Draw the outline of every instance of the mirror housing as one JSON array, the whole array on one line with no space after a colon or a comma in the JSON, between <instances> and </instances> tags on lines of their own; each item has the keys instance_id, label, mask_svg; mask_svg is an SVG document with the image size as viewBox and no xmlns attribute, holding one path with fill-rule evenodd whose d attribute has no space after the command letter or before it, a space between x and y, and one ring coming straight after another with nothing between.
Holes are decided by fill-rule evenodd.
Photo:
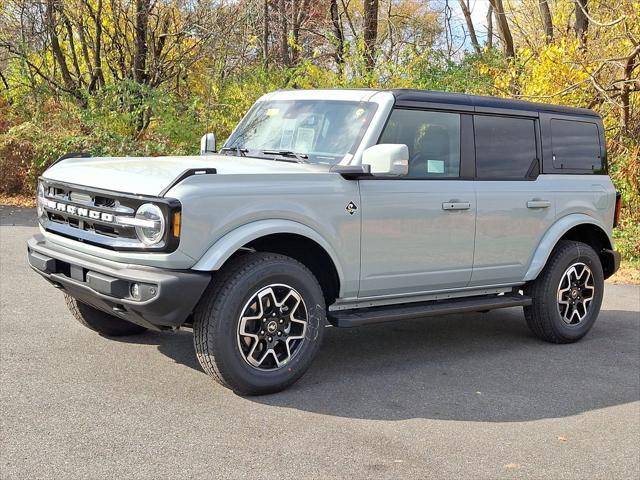
<instances>
[{"instance_id":1,"label":"mirror housing","mask_svg":"<svg viewBox=\"0 0 640 480\"><path fill-rule=\"evenodd\" d=\"M200 146L200 155L205 155L209 154L216 153L216 141L214 133L207 133L201 137Z\"/></svg>"},{"instance_id":2,"label":"mirror housing","mask_svg":"<svg viewBox=\"0 0 640 480\"><path fill-rule=\"evenodd\" d=\"M409 154L407 145L401 144L379 144L370 147L364 150L362 156L362 165L370 165L370 171L373 176L381 175L400 176L408 174L408 170Z\"/></svg>"}]
</instances>

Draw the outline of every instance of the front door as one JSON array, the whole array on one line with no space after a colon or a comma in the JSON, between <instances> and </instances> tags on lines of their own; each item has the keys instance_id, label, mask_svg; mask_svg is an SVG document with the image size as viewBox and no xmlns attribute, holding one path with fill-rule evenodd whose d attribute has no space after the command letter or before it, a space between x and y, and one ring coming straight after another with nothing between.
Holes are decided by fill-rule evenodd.
<instances>
[{"instance_id":1,"label":"front door","mask_svg":"<svg viewBox=\"0 0 640 480\"><path fill-rule=\"evenodd\" d=\"M406 177L382 178L374 177L360 180L362 227L360 298L411 295L464 287L469 283L473 266L476 205L474 181L461 179L461 159L466 153L461 147L461 126L463 114L410 109L396 109L392 113L379 142L407 144L409 151L409 172Z\"/></svg>"}]
</instances>

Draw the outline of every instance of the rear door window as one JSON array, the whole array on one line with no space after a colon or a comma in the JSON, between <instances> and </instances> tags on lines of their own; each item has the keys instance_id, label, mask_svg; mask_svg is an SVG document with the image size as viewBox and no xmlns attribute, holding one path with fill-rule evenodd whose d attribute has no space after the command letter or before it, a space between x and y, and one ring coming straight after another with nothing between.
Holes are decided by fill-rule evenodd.
<instances>
[{"instance_id":1,"label":"rear door window","mask_svg":"<svg viewBox=\"0 0 640 480\"><path fill-rule=\"evenodd\" d=\"M530 177L533 172L538 172L535 126L534 120L522 118L493 116L489 115L474 115L474 122L476 161L476 177L487 179L524 179Z\"/></svg>"},{"instance_id":2,"label":"rear door window","mask_svg":"<svg viewBox=\"0 0 640 480\"><path fill-rule=\"evenodd\" d=\"M593 123L568 120L552 119L551 124L552 146L552 156L554 168L567 169L600 170L602 166L598 127Z\"/></svg>"}]
</instances>

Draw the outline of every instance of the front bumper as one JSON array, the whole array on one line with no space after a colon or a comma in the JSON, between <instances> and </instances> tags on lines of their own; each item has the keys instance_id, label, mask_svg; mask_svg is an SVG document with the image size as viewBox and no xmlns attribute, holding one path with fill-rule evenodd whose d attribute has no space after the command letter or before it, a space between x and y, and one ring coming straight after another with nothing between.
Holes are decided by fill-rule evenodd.
<instances>
[{"instance_id":1,"label":"front bumper","mask_svg":"<svg viewBox=\"0 0 640 480\"><path fill-rule=\"evenodd\" d=\"M180 326L186 320L195 307L211 278L208 273L188 271L180 271L119 263L91 256L47 241L43 235L37 234L27 242L29 263L32 268L55 286L82 302L120 318L155 330ZM131 287L134 282L139 286L139 299L132 298Z\"/></svg>"}]
</instances>

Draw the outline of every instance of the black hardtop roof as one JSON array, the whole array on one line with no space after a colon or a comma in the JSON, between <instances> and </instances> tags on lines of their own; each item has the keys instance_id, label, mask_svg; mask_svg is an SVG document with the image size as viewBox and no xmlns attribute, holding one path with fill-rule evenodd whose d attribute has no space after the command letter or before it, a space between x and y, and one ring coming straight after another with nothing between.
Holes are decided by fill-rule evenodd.
<instances>
[{"instance_id":1,"label":"black hardtop roof","mask_svg":"<svg viewBox=\"0 0 640 480\"><path fill-rule=\"evenodd\" d=\"M548 112L565 114L570 115L581 115L585 116L600 117L597 113L589 109L539 103L497 97L473 95L435 91L414 89L393 89L392 92L398 105L424 103L451 105L455 107L469 106L489 109L493 108L498 109L506 109L533 112Z\"/></svg>"}]
</instances>

